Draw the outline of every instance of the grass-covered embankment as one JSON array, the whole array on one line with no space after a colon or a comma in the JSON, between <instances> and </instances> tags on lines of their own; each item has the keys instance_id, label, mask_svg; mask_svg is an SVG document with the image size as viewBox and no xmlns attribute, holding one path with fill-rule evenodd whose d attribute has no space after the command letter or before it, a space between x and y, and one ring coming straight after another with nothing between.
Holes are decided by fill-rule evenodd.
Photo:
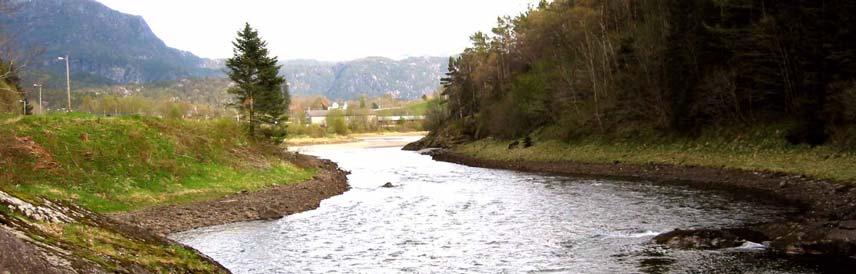
<instances>
[{"instance_id":1,"label":"grass-covered embankment","mask_svg":"<svg viewBox=\"0 0 856 274\"><path fill-rule=\"evenodd\" d=\"M215 198L243 191L252 191L275 185L295 183L309 180L316 171L298 168L280 157L277 147L253 142L244 137L241 127L230 121L199 121L169 120L147 117L126 117L110 118L76 114L66 115L30 116L4 126L0 131L2 162L0 166L0 189L24 197L41 196L57 200L71 201L98 212L117 212L133 210L159 205L176 204Z\"/></svg>"},{"instance_id":2,"label":"grass-covered embankment","mask_svg":"<svg viewBox=\"0 0 856 274\"><path fill-rule=\"evenodd\" d=\"M662 164L680 166L693 166L784 173L809 176L814 178L856 182L856 152L832 145L812 147L805 145L790 145L784 138L785 131L774 128L747 130L720 130L707 132L696 138L680 137L648 137L637 139L628 138L590 137L569 141L545 140L535 140L533 147L509 149L510 141L488 139L456 146L453 150L458 153L476 158L506 161L570 162L600 164L610 164L617 163L642 165L649 164Z\"/></svg>"},{"instance_id":3,"label":"grass-covered embankment","mask_svg":"<svg viewBox=\"0 0 856 274\"><path fill-rule=\"evenodd\" d=\"M272 187L308 181L315 176L317 169L297 167L279 147L245 138L242 127L230 121L200 121L172 120L149 117L102 117L80 114L55 114L44 116L7 117L0 121L0 240L4 255L0 257L0 267L23 273L107 272L202 273L223 272L222 267L192 250L138 228L123 224L97 213L117 213L207 202L238 193L251 193ZM203 212L210 219L220 218L215 212Z\"/></svg>"}]
</instances>

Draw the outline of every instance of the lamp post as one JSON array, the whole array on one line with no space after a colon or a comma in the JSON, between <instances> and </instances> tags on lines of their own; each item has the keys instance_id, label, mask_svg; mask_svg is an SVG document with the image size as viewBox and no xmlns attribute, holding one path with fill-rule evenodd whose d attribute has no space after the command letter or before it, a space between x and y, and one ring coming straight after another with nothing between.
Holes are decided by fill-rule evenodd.
<instances>
[{"instance_id":1,"label":"lamp post","mask_svg":"<svg viewBox=\"0 0 856 274\"><path fill-rule=\"evenodd\" d=\"M38 96L39 114L44 114L44 110L42 98L42 89L43 85L41 84L33 84L33 86L38 88L39 91Z\"/></svg>"},{"instance_id":2,"label":"lamp post","mask_svg":"<svg viewBox=\"0 0 856 274\"><path fill-rule=\"evenodd\" d=\"M64 60L66 65L67 83L67 101L68 99L67 106L67 111L70 112L72 111L71 102L71 92L70 75L70 71L69 58L67 54L65 57L58 57L58 60L62 61Z\"/></svg>"}]
</instances>

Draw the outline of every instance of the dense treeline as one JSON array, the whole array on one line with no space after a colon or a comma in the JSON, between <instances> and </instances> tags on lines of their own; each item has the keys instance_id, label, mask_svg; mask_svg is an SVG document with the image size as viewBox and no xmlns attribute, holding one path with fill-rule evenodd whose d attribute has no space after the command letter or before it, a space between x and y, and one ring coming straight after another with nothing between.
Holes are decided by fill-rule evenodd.
<instances>
[{"instance_id":1,"label":"dense treeline","mask_svg":"<svg viewBox=\"0 0 856 274\"><path fill-rule=\"evenodd\" d=\"M580 135L601 134L630 137L642 134L660 133L694 135L702 130L722 126L782 125L788 127L788 139L794 143L820 144L829 141L850 142L856 118L856 49L853 49L856 2L843 0L810 1L794 0L707 0L681 1L652 0L558 0L551 2L544 1L518 17L501 17L491 34L477 33L471 37L473 45L450 62L448 77L444 79L445 110L433 110L435 120L444 120L443 126L456 127L475 138L493 136L509 138L527 135L537 130L556 138L569 138Z\"/></svg>"}]
</instances>

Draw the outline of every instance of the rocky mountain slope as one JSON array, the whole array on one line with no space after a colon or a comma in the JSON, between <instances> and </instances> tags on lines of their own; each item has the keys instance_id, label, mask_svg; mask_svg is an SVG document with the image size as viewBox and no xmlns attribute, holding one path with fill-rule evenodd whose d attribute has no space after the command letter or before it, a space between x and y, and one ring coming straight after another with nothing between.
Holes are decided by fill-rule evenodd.
<instances>
[{"instance_id":1,"label":"rocky mountain slope","mask_svg":"<svg viewBox=\"0 0 856 274\"><path fill-rule=\"evenodd\" d=\"M16 43L15 48L24 50L21 54L26 56L27 70L31 72L26 82L35 81L45 82L51 87L65 87L64 63L57 60L57 56L70 56L75 87L162 82L201 77L223 77L224 61L201 58L191 53L169 47L154 34L143 17L121 13L93 0L10 0L16 8L7 16L0 17L0 31ZM336 100L357 98L363 95L370 97L388 95L403 99L414 99L431 93L439 87L439 80L447 69L448 57L415 57L398 60L380 57L370 57L346 62L326 62L311 60L292 60L282 62L284 73L291 85L291 93L299 95L323 95Z\"/></svg>"},{"instance_id":2,"label":"rocky mountain slope","mask_svg":"<svg viewBox=\"0 0 856 274\"><path fill-rule=\"evenodd\" d=\"M53 76L52 81L64 80L64 64L56 60L58 56L70 55L75 80L83 84L107 84L140 83L174 80L186 77L215 75L220 71L210 68L211 61L196 56L189 52L178 50L168 46L154 34L142 17L121 13L93 0L11 0L16 9L8 16L0 17L0 25L4 26L4 34L15 39L18 48L28 50L23 54L32 56L28 62L31 70L44 71Z\"/></svg>"},{"instance_id":3,"label":"rocky mountain slope","mask_svg":"<svg viewBox=\"0 0 856 274\"><path fill-rule=\"evenodd\" d=\"M432 94L439 86L439 81L447 69L448 58L436 57L415 57L398 60L380 57L371 57L346 62L334 63L309 60L295 60L283 62L283 73L289 82L292 94L303 95L324 95L332 99L354 99L360 96L376 97L387 95L402 99L415 99L420 97L424 94Z\"/></svg>"}]
</instances>

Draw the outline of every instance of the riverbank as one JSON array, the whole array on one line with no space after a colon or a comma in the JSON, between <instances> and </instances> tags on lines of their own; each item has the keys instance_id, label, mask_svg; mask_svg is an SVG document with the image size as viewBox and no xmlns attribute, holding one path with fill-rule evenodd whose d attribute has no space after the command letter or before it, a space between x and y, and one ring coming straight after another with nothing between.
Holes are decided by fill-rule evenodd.
<instances>
[{"instance_id":1,"label":"riverbank","mask_svg":"<svg viewBox=\"0 0 856 274\"><path fill-rule=\"evenodd\" d=\"M312 180L296 184L275 186L257 191L240 193L213 200L158 207L133 212L112 214L112 217L125 223L147 229L159 235L165 235L200 228L238 222L279 219L285 216L318 208L322 200L345 193L349 188L347 180L347 173L339 169L337 165L331 161L318 159L314 157L302 155L295 155L295 163L304 168L310 168L318 171Z\"/></svg>"},{"instance_id":2,"label":"riverbank","mask_svg":"<svg viewBox=\"0 0 856 274\"><path fill-rule=\"evenodd\" d=\"M373 133L368 133L350 134L345 136L339 135L334 135L316 138L312 137L303 137L289 138L285 140L285 144L290 147L308 146L315 145L322 145L345 144L349 143L360 142L362 138L385 137L408 136L425 136L428 132L377 132Z\"/></svg>"},{"instance_id":3,"label":"riverbank","mask_svg":"<svg viewBox=\"0 0 856 274\"><path fill-rule=\"evenodd\" d=\"M0 133L0 249L16 251L1 253L0 270L8 269L23 273L124 272L186 273L191 272L229 272L224 268L195 250L164 238L165 232L230 222L272 218L314 207L321 200L347 189L344 175L334 164L284 151L281 147L245 138L241 125L227 120L201 121L164 119L138 116L104 117L73 113L23 117L6 121ZM105 215L119 216L130 212L153 212L146 221L128 225ZM288 202L274 202L288 195L294 195ZM163 222L166 229L151 226L155 222ZM170 218L156 218L159 213ZM227 203L230 198L237 203Z\"/></svg>"},{"instance_id":4,"label":"riverbank","mask_svg":"<svg viewBox=\"0 0 856 274\"><path fill-rule=\"evenodd\" d=\"M514 170L529 172L541 172L575 176L612 177L668 183L688 184L695 187L722 190L746 196L748 200L760 196L803 208L802 213L787 222L751 225L744 229L760 233L773 251L790 254L822 254L848 257L856 255L856 192L852 183L777 172L753 170L741 170L719 166L715 167L661 163L627 163L618 158L608 162L590 162L567 160L566 149L557 149L554 144L536 144L529 148L509 148L508 144L495 141L482 141L455 146L450 149L432 152L433 157L438 160L478 167ZM671 238L658 240L663 243L673 243L677 247L702 247L705 243L723 239L704 239L703 235L723 235L715 233L689 233L673 233ZM600 157L604 159L607 155L601 154L581 157Z\"/></svg>"}]
</instances>

